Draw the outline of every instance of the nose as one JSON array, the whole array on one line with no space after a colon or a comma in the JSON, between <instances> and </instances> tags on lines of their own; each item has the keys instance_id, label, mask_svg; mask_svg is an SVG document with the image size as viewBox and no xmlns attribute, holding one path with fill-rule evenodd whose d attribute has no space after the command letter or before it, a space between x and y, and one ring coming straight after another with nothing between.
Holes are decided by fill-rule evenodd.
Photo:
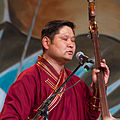
<instances>
[{"instance_id":1,"label":"nose","mask_svg":"<svg viewBox=\"0 0 120 120\"><path fill-rule=\"evenodd\" d=\"M75 45L75 43L71 41L73 40L69 39L68 42L67 46L71 48L73 48Z\"/></svg>"}]
</instances>

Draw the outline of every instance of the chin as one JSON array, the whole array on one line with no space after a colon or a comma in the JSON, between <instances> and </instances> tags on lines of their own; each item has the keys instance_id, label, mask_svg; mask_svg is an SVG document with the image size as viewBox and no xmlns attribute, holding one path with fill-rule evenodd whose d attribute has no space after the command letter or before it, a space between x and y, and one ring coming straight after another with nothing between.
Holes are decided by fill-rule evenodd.
<instances>
[{"instance_id":1,"label":"chin","mask_svg":"<svg viewBox=\"0 0 120 120\"><path fill-rule=\"evenodd\" d=\"M71 61L73 57L68 57L64 59L68 60L66 61Z\"/></svg>"}]
</instances>

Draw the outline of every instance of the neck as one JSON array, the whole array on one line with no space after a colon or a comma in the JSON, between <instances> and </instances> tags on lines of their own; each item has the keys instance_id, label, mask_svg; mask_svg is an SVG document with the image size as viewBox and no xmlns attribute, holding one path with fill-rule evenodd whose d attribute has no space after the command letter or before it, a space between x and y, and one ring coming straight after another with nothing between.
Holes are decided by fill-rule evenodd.
<instances>
[{"instance_id":1,"label":"neck","mask_svg":"<svg viewBox=\"0 0 120 120\"><path fill-rule=\"evenodd\" d=\"M64 67L64 63L56 61L54 58L52 58L46 54L43 54L43 58L47 60L53 67L57 72L59 75L61 71Z\"/></svg>"}]
</instances>

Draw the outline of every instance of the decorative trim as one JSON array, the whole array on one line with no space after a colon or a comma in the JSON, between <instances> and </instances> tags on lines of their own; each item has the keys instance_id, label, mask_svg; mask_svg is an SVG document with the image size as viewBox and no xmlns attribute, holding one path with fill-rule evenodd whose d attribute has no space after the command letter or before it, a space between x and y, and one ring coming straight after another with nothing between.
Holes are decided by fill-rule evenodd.
<instances>
[{"instance_id":1,"label":"decorative trim","mask_svg":"<svg viewBox=\"0 0 120 120\"><path fill-rule=\"evenodd\" d=\"M53 90L55 86L55 85L49 78L45 81Z\"/></svg>"},{"instance_id":2,"label":"decorative trim","mask_svg":"<svg viewBox=\"0 0 120 120\"><path fill-rule=\"evenodd\" d=\"M36 64L40 67L50 76L57 82L58 79L51 71L45 64L39 61L39 62Z\"/></svg>"}]
</instances>

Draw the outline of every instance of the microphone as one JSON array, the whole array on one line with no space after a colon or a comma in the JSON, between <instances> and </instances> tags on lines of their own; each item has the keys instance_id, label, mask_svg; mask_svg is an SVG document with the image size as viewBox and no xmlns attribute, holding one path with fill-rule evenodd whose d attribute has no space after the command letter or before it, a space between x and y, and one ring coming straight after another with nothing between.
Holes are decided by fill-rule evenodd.
<instances>
[{"instance_id":1,"label":"microphone","mask_svg":"<svg viewBox=\"0 0 120 120\"><path fill-rule=\"evenodd\" d=\"M91 63L89 64L94 64L94 61L88 58L90 57L87 56L83 54L85 53L81 52L77 52L76 54L76 58L82 62L83 64L86 63L84 62L89 63L84 65L84 69L87 73L90 69L90 65L87 64Z\"/></svg>"},{"instance_id":2,"label":"microphone","mask_svg":"<svg viewBox=\"0 0 120 120\"><path fill-rule=\"evenodd\" d=\"M91 61L88 56L84 55L84 53L80 51L81 52L77 52L76 54L76 58L79 60L84 61L82 62L92 63L93 64L94 63L92 59Z\"/></svg>"},{"instance_id":3,"label":"microphone","mask_svg":"<svg viewBox=\"0 0 120 120\"><path fill-rule=\"evenodd\" d=\"M83 60L88 61L89 57L85 55L84 54L84 53L80 51L81 52L77 52L76 54L76 58L79 60Z\"/></svg>"}]
</instances>

